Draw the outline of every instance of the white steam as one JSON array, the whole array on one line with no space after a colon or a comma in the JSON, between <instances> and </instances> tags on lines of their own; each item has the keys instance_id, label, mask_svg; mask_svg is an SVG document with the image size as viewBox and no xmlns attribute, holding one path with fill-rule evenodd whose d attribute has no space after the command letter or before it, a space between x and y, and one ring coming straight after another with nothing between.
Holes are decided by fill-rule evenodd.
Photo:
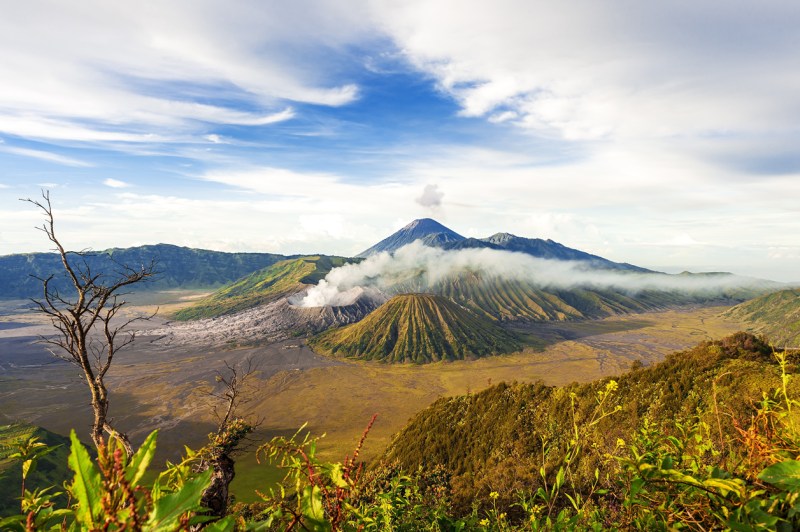
<instances>
[{"instance_id":1,"label":"white steam","mask_svg":"<svg viewBox=\"0 0 800 532\"><path fill-rule=\"evenodd\" d=\"M433 208L441 207L444 194L439 188L438 185L432 184L425 185L425 187L421 196L416 199L416 202L424 207Z\"/></svg>"},{"instance_id":2,"label":"white steam","mask_svg":"<svg viewBox=\"0 0 800 532\"><path fill-rule=\"evenodd\" d=\"M593 268L584 262L540 259L523 253L488 249L446 250L424 246L419 240L396 250L393 255L383 251L357 264L348 264L334 269L295 304L305 307L351 304L364 291L394 293L399 287L411 285L423 290L452 276L467 272L475 274L484 279L498 278L506 280L527 282L541 288L563 289L580 287L598 289L611 289L631 294L647 290L670 291L711 295L733 289L762 288L764 281L727 274L710 275L673 275L610 270Z\"/></svg>"}]
</instances>

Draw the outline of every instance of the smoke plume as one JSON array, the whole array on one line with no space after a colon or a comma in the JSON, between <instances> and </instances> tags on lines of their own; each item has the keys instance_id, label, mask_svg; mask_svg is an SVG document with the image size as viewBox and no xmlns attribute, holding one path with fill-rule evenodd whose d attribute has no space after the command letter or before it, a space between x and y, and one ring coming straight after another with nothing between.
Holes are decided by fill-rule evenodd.
<instances>
[{"instance_id":1,"label":"smoke plume","mask_svg":"<svg viewBox=\"0 0 800 532\"><path fill-rule=\"evenodd\" d=\"M723 295L725 290L758 288L763 287L764 281L727 274L689 274L671 275L659 273L643 273L591 268L584 262L540 259L523 253L489 249L446 250L424 246L419 240L397 250L392 254L384 252L371 256L358 264L348 264L334 269L295 304L306 307L346 304L363 291L393 294L401 287L410 283L423 290L449 277L467 272L476 274L482 278L498 278L513 281L524 281L543 289L567 289L571 288L610 289L630 294L648 290L673 291L690 294Z\"/></svg>"},{"instance_id":2,"label":"smoke plume","mask_svg":"<svg viewBox=\"0 0 800 532\"><path fill-rule=\"evenodd\" d=\"M416 199L416 202L424 207L435 209L441 206L444 194L441 190L440 192L438 185L429 184L425 186L422 195Z\"/></svg>"}]
</instances>

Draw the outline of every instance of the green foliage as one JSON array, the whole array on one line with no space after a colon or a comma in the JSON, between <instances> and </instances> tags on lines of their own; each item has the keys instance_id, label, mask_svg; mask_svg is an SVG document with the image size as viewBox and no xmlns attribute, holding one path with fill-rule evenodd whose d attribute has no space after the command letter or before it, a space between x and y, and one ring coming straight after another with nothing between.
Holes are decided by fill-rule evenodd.
<instances>
[{"instance_id":1,"label":"green foliage","mask_svg":"<svg viewBox=\"0 0 800 532\"><path fill-rule=\"evenodd\" d=\"M21 507L23 513L0 520L0 530L48 530L52 529L87 530L135 530L158 531L187 530L193 525L200 524L208 520L202 513L200 499L210 480L211 471L189 476L169 485L158 481L150 487L142 483L155 452L156 432L152 433L133 456L127 457L121 444L115 437L98 450L98 457L94 460L72 430L70 438L71 443L68 464L74 475L66 487L71 503L69 507L56 509L56 492L51 492L52 488L25 490ZM233 524L230 520L222 524Z\"/></svg>"},{"instance_id":2,"label":"green foliage","mask_svg":"<svg viewBox=\"0 0 800 532\"><path fill-rule=\"evenodd\" d=\"M254 272L223 287L191 306L180 310L173 315L176 320L189 320L213 317L233 313L250 308L294 294L306 286L316 284L333 268L344 265L349 259L325 256L309 256L281 261Z\"/></svg>"},{"instance_id":3,"label":"green foliage","mask_svg":"<svg viewBox=\"0 0 800 532\"><path fill-rule=\"evenodd\" d=\"M477 315L442 297L425 294L406 294L394 297L358 323L339 328L331 329L311 339L308 344L320 352L340 356L395 362L424 363L443 360L454 360L520 350L522 346L515 336L483 317Z\"/></svg>"},{"instance_id":4,"label":"green foliage","mask_svg":"<svg viewBox=\"0 0 800 532\"><path fill-rule=\"evenodd\" d=\"M69 450L69 439L62 436L28 424L18 423L0 426L0 516L12 515L20 511L20 495L24 489L31 491L44 489L49 486L60 485L69 477L67 458ZM57 504L65 504L67 499L62 495L54 496ZM23 482L23 469L27 469L26 475Z\"/></svg>"},{"instance_id":5,"label":"green foliage","mask_svg":"<svg viewBox=\"0 0 800 532\"><path fill-rule=\"evenodd\" d=\"M554 484L564 456L570 456L577 440L584 451L570 459L570 483L582 494L596 484L595 473L599 468L601 482L597 489L609 489L615 472L604 464L604 457L614 453L619 441L627 441L647 422L668 436L681 437L679 425L697 420L709 428L714 445L730 453L728 442L739 439L742 420L750 419L754 404L761 402L763 390L782 387L781 368L764 342L750 335L740 333L721 341L704 343L693 349L669 356L663 363L619 376L617 391L605 399L604 407L616 412L595 422L598 394L605 392L609 380L558 388L535 384L500 384L476 394L440 399L415 417L387 449L385 459L408 471L440 465L452 475L454 509L467 513L476 499L485 507L487 493L499 492L498 503L512 515L520 510L516 505L519 490L534 493ZM794 381L787 383L787 394L797 397L800 387ZM580 437L575 436L574 426L582 427Z\"/></svg>"}]
</instances>

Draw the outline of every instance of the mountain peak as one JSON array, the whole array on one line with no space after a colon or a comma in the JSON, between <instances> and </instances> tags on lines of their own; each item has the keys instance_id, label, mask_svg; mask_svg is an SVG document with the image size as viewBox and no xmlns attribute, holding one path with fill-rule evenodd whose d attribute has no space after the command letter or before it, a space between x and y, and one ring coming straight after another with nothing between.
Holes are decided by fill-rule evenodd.
<instances>
[{"instance_id":1,"label":"mountain peak","mask_svg":"<svg viewBox=\"0 0 800 532\"><path fill-rule=\"evenodd\" d=\"M366 257L383 251L392 252L419 239L434 241L439 244L464 240L464 237L453 231L435 220L428 218L424 218L414 220L401 229L380 242L359 254L358 257Z\"/></svg>"},{"instance_id":2,"label":"mountain peak","mask_svg":"<svg viewBox=\"0 0 800 532\"><path fill-rule=\"evenodd\" d=\"M500 244L505 243L518 238L517 236L510 233L504 232L498 232L483 240L496 244Z\"/></svg>"}]
</instances>

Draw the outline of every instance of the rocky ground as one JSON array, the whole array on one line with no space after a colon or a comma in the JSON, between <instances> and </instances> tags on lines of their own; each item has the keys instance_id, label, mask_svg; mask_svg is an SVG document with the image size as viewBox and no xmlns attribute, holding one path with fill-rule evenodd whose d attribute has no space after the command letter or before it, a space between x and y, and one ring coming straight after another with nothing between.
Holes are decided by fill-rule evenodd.
<instances>
[{"instance_id":1,"label":"rocky ground","mask_svg":"<svg viewBox=\"0 0 800 532\"><path fill-rule=\"evenodd\" d=\"M360 299L349 305L305 308L295 305L287 298L282 298L274 302L230 315L187 322L170 322L164 327L151 330L147 333L158 337L153 343L164 346L236 346L249 345L266 342L276 342L320 332L330 327L352 323L360 320L381 303L372 299Z\"/></svg>"}]
</instances>

